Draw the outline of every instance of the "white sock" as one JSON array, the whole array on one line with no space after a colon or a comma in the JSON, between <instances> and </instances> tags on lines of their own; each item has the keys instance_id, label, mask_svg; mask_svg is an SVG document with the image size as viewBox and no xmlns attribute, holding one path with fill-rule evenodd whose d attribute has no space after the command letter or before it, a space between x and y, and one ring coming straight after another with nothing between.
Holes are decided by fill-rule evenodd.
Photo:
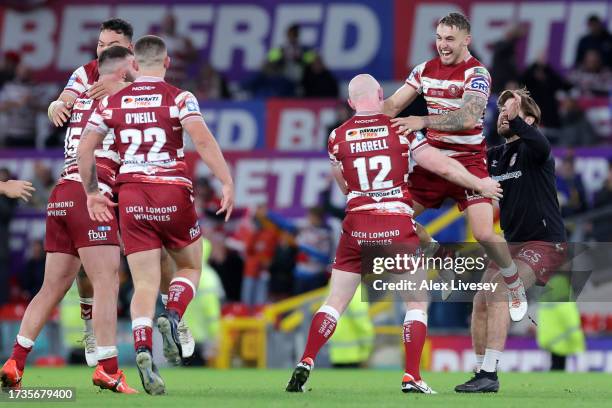
<instances>
[{"instance_id":1,"label":"white sock","mask_svg":"<svg viewBox=\"0 0 612 408\"><path fill-rule=\"evenodd\" d=\"M480 371L484 360L485 355L483 354L476 354L476 371Z\"/></svg>"},{"instance_id":2,"label":"white sock","mask_svg":"<svg viewBox=\"0 0 612 408\"><path fill-rule=\"evenodd\" d=\"M93 333L93 323L92 319L85 319L87 320L83 320L85 325L85 331L88 333Z\"/></svg>"},{"instance_id":3,"label":"white sock","mask_svg":"<svg viewBox=\"0 0 612 408\"><path fill-rule=\"evenodd\" d=\"M98 346L96 350L97 350L97 357L98 361L109 358L116 357L118 354L117 347L115 346Z\"/></svg>"},{"instance_id":4,"label":"white sock","mask_svg":"<svg viewBox=\"0 0 612 408\"><path fill-rule=\"evenodd\" d=\"M516 265L513 260L511 264L509 267L505 268L500 268L500 272L504 278L511 278L518 274L518 270ZM517 275L517 279L513 282L509 284L508 283L506 284L508 288L513 289L520 285L521 281L519 277Z\"/></svg>"},{"instance_id":5,"label":"white sock","mask_svg":"<svg viewBox=\"0 0 612 408\"><path fill-rule=\"evenodd\" d=\"M166 294L160 293L161 300L164 307L167 306L168 298L168 294Z\"/></svg>"},{"instance_id":6,"label":"white sock","mask_svg":"<svg viewBox=\"0 0 612 408\"><path fill-rule=\"evenodd\" d=\"M427 325L427 314L425 311L418 309L412 309L407 311L405 315L404 324L411 321L419 321L423 323L425 325Z\"/></svg>"},{"instance_id":7,"label":"white sock","mask_svg":"<svg viewBox=\"0 0 612 408\"><path fill-rule=\"evenodd\" d=\"M325 313L331 316L337 321L338 321L340 317L340 313L333 307L325 304L321 306L317 312Z\"/></svg>"},{"instance_id":8,"label":"white sock","mask_svg":"<svg viewBox=\"0 0 612 408\"><path fill-rule=\"evenodd\" d=\"M132 329L145 326L148 327L153 327L152 319L144 317L140 317L132 320Z\"/></svg>"},{"instance_id":9,"label":"white sock","mask_svg":"<svg viewBox=\"0 0 612 408\"><path fill-rule=\"evenodd\" d=\"M502 351L493 350L493 349L486 348L484 357L483 362L481 366L481 371L492 372L497 372L497 366L502 355Z\"/></svg>"},{"instance_id":10,"label":"white sock","mask_svg":"<svg viewBox=\"0 0 612 408\"><path fill-rule=\"evenodd\" d=\"M34 345L34 341L30 339L23 336L17 335L16 340L17 343L21 346L25 348L32 348Z\"/></svg>"}]
</instances>

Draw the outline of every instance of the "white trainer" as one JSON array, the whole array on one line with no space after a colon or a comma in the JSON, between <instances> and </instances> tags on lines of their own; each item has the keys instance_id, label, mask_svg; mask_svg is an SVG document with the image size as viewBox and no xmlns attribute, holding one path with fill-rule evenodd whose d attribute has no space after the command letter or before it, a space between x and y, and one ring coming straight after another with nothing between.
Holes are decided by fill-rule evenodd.
<instances>
[{"instance_id":1,"label":"white trainer","mask_svg":"<svg viewBox=\"0 0 612 408\"><path fill-rule=\"evenodd\" d=\"M519 277L517 281L518 285L514 288L508 288L509 311L512 321L517 322L522 320L526 314L528 309L528 303L527 299L524 285L521 279Z\"/></svg>"},{"instance_id":2,"label":"white trainer","mask_svg":"<svg viewBox=\"0 0 612 408\"><path fill-rule=\"evenodd\" d=\"M98 363L97 354L97 345L95 335L91 331L84 330L84 334L81 341L84 346L86 362L89 367L96 367Z\"/></svg>"},{"instance_id":3,"label":"white trainer","mask_svg":"<svg viewBox=\"0 0 612 408\"><path fill-rule=\"evenodd\" d=\"M189 328L184 321L185 320L180 320L177 329L182 350L182 358L189 358L193 355L195 347L195 342Z\"/></svg>"}]
</instances>

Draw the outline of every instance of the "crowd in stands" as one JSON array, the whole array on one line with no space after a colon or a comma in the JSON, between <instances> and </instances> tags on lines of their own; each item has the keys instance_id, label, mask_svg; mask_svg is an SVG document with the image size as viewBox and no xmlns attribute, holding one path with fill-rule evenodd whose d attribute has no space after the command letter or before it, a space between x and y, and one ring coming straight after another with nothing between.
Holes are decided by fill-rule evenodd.
<instances>
[{"instance_id":1,"label":"crowd in stands","mask_svg":"<svg viewBox=\"0 0 612 408\"><path fill-rule=\"evenodd\" d=\"M601 131L585 113L582 98L608 97L612 88L612 36L601 19L594 14L587 19L587 32L579 41L573 68L565 72L558 72L550 64L544 50L538 58L521 68L517 58L526 35L526 29L520 25L512 26L501 39L494 44L490 68L493 80L490 118L495 116L495 97L503 89L526 86L542 110L543 128L552 143L567 146L590 145L610 142L610 136ZM299 25L293 25L288 28L284 42L269 51L259 70L243 80L231 82L203 59L189 38L177 31L176 16L167 13L156 32L168 43L171 64L167 76L168 81L180 87L191 90L201 100L238 99L279 97L316 98L338 98L341 94L338 81L317 51L302 44ZM10 50L0 53L0 145L8 147L29 147L62 146L63 131L50 127L48 123L30 119L44 112L50 100L56 96L62 84L38 84L33 80L31 70L18 53ZM494 126L489 126L486 133L489 144L501 143Z\"/></svg>"},{"instance_id":2,"label":"crowd in stands","mask_svg":"<svg viewBox=\"0 0 612 408\"><path fill-rule=\"evenodd\" d=\"M212 248L209 263L219 274L227 300L255 306L324 286L328 278L334 249L333 235L327 221L331 217L343 217L343 211L330 206L324 196L319 206L309 209L305 218L299 222L283 218L263 205L234 216L229 224L223 224L215 214L220 200L207 178L196 181L196 199ZM494 80L491 111L495 111L495 94L504 89L526 86L542 110L544 132L554 144L569 146L601 144L607 141L586 116L579 99L584 96L609 96L612 88L612 36L597 16L588 18L588 32L579 42L574 68L568 73L557 72L546 60L545 54L522 70L516 61L517 47L526 32L520 27L513 27L495 46L490 70ZM300 26L291 26L282 45L269 51L260 71L238 84L231 84L209 64L203 63L190 40L177 32L175 16L169 15L162 21L159 33L168 41L173 68L167 73L174 83L191 90L201 100L283 97L316 98L340 98L338 81L317 52L300 44ZM64 130L55 130L42 139L38 133L50 127L33 120L37 113L45 111L49 100L60 92L58 87L44 87L33 81L30 69L15 52L4 52L0 57L0 147L29 147L62 146ZM608 206L612 201L612 163L604 186L592 196L587 195L580 175L575 172L573 156L569 155L560 162L557 172L557 183L563 215L567 217L582 214L590 209ZM23 267L18 275L10 277L7 268L0 268L2 282L11 281L0 290L0 305L9 301L27 301L35 294L42 281L45 256L41 241L35 240L30 245ZM33 183L37 191L29 204L30 208L43 211L57 175L43 162L35 164ZM0 196L0 265L9 264L9 226L16 210L16 203ZM612 241L612 229L610 222L593 222L589 236L599 241ZM130 286L128 265L124 261L121 268L123 301L119 306L127 315ZM486 135L490 144L500 143L488 114ZM344 121L351 113L344 104L338 104L337 123ZM8 171L0 168L0 180L9 179Z\"/></svg>"}]
</instances>

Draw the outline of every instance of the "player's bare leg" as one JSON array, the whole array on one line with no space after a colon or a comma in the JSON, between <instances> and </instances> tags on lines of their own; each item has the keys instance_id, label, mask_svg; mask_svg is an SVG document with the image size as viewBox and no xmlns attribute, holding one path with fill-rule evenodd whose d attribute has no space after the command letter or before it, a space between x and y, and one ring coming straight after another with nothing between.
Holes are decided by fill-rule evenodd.
<instances>
[{"instance_id":1,"label":"player's bare leg","mask_svg":"<svg viewBox=\"0 0 612 408\"><path fill-rule=\"evenodd\" d=\"M474 312L472 316L472 338L476 354L482 353L482 362L473 378L455 388L455 391L465 393L475 393L498 392L499 388L499 380L497 374L497 367L504 349L510 325L510 319L506 297L505 290L498 290L494 292L478 292L474 299ZM518 272L526 287L531 287L535 282L535 275L529 266L517 259ZM496 271L489 271L483 277L483 281L498 283L498 287L503 284L503 276ZM475 312L483 308L481 304L484 297L486 311L484 315Z\"/></svg>"},{"instance_id":2,"label":"player's bare leg","mask_svg":"<svg viewBox=\"0 0 612 408\"><path fill-rule=\"evenodd\" d=\"M96 367L97 363L96 350L97 345L92 322L92 312L93 308L94 288L85 271L82 265L77 275L76 281L80 300L79 299L81 314L81 318L84 323L84 332L82 342L84 346L86 363L90 367Z\"/></svg>"},{"instance_id":3,"label":"player's bare leg","mask_svg":"<svg viewBox=\"0 0 612 408\"><path fill-rule=\"evenodd\" d=\"M476 367L476 371L480 370L484 357L487 341L487 319L488 311L486 298L484 292L480 291L474 296L473 303L473 308L471 318L471 333L473 349L475 353L477 366Z\"/></svg>"},{"instance_id":4,"label":"player's bare leg","mask_svg":"<svg viewBox=\"0 0 612 408\"><path fill-rule=\"evenodd\" d=\"M361 275L358 273L354 273L333 269L330 281L330 291L328 297L324 303L314 315L310 327L306 346L304 352L289 381L286 387L286 392L304 392L303 387L308 379L310 372L314 366L314 361L318 353L323 346L333 334L340 316L344 311L355 294L355 292L361 281Z\"/></svg>"},{"instance_id":5,"label":"player's bare leg","mask_svg":"<svg viewBox=\"0 0 612 408\"><path fill-rule=\"evenodd\" d=\"M166 249L176 265L176 273L170 283L168 291L168 302L166 306L166 310L156 321L164 342L164 354L167 360L174 364L179 364L181 360L190 357L183 352L180 331L180 322L187 307L195 295L201 274L202 248L202 242L200 238L194 242L181 249Z\"/></svg>"},{"instance_id":6,"label":"player's bare leg","mask_svg":"<svg viewBox=\"0 0 612 408\"><path fill-rule=\"evenodd\" d=\"M162 248L161 259L161 272L160 295L164 308L167 306L168 296L168 292L171 280L174 278L176 269L174 262L166 250ZM188 359L192 357L195 349L195 341L188 327L183 319L181 319L178 326L179 339L181 344L182 354L184 359Z\"/></svg>"},{"instance_id":7,"label":"player's bare leg","mask_svg":"<svg viewBox=\"0 0 612 408\"><path fill-rule=\"evenodd\" d=\"M127 258L133 280L134 290L131 305L132 327L137 366L143 387L147 393L154 395L165 394L165 384L158 372L152 357L152 331L155 308L161 277L160 265L161 249L154 249L130 254Z\"/></svg>"},{"instance_id":8,"label":"player's bare leg","mask_svg":"<svg viewBox=\"0 0 612 408\"><path fill-rule=\"evenodd\" d=\"M502 237L494 232L493 225L493 206L488 203L477 203L467 207L465 211L475 239L481 244L487 254L500 268L504 283L508 288L508 298L510 317L515 321L520 321L525 316L528 307L524 284L519 276L517 266L512 259L507 243Z\"/></svg>"},{"instance_id":9,"label":"player's bare leg","mask_svg":"<svg viewBox=\"0 0 612 408\"><path fill-rule=\"evenodd\" d=\"M80 265L80 259L72 255L61 253L48 253L46 257L44 281L39 291L26 308L11 356L5 363L0 373L2 388L20 388L21 380L25 366L27 356L32 349L35 340L48 320L53 310L59 303L73 283Z\"/></svg>"},{"instance_id":10,"label":"player's bare leg","mask_svg":"<svg viewBox=\"0 0 612 408\"><path fill-rule=\"evenodd\" d=\"M93 376L93 384L104 389L109 389L115 392L132 394L138 392L127 385L124 373L118 368L118 353L116 345L117 305L119 282L118 274L120 259L119 246L105 245L104 246L84 247L78 250L84 267L88 272L93 289L94 296L93 309L93 327L97 342L96 354L97 366Z\"/></svg>"}]
</instances>

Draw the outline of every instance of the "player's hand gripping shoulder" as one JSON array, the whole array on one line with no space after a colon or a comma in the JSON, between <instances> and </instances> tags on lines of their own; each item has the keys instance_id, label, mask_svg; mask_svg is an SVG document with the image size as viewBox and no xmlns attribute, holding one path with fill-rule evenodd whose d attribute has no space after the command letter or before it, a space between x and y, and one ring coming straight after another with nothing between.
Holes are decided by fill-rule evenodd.
<instances>
[{"instance_id":1,"label":"player's hand gripping shoulder","mask_svg":"<svg viewBox=\"0 0 612 408\"><path fill-rule=\"evenodd\" d=\"M483 197L488 198L495 200L499 200L499 199L503 198L503 191L499 182L496 181L489 177L480 179L478 191Z\"/></svg>"},{"instance_id":2,"label":"player's hand gripping shoulder","mask_svg":"<svg viewBox=\"0 0 612 408\"><path fill-rule=\"evenodd\" d=\"M88 91L87 89L87 95L91 98L96 100L104 97L109 95L110 93L111 84L117 83L116 81L110 80L101 80L94 83Z\"/></svg>"},{"instance_id":3,"label":"player's hand gripping shoulder","mask_svg":"<svg viewBox=\"0 0 612 408\"><path fill-rule=\"evenodd\" d=\"M31 198L31 193L35 191L35 189L30 181L16 180L9 180L5 182L0 182L0 194L3 194L10 198L19 198L26 202Z\"/></svg>"}]
</instances>

